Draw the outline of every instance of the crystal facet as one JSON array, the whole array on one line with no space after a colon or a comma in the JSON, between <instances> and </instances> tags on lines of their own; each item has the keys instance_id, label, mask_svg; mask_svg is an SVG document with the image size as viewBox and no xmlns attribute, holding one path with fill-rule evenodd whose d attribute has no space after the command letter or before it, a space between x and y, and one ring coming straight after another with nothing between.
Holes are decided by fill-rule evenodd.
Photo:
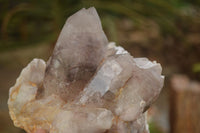
<instances>
[{"instance_id":1,"label":"crystal facet","mask_svg":"<svg viewBox=\"0 0 200 133\"><path fill-rule=\"evenodd\" d=\"M64 26L59 37L52 55L46 63L40 59L35 59L26 67L22 71L14 86L10 88L8 104L10 116L14 122L15 126L25 129L27 132L32 133L37 129L43 129L51 133L113 133L117 132L122 133L148 133L148 126L146 120L146 111L159 95L163 84L164 78L161 74L162 69L159 63L149 61L147 58L133 58L126 50L112 42L108 43L107 39L102 29L100 19L94 7L87 9L82 9L70 17L69 17Z\"/></svg>"}]
</instances>

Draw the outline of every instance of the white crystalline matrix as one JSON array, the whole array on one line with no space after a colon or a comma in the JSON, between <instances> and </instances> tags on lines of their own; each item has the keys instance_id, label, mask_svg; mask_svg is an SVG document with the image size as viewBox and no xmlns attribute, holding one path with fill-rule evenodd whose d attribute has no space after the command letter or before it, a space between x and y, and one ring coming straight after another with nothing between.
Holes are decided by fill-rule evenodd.
<instances>
[{"instance_id":1,"label":"white crystalline matrix","mask_svg":"<svg viewBox=\"0 0 200 133\"><path fill-rule=\"evenodd\" d=\"M58 39L52 55L46 63L41 59L35 59L28 64L22 71L14 86L10 88L8 104L10 114L15 126L25 129L28 133L32 133L37 129L43 129L51 133L131 133L148 133L148 126L146 120L145 112L149 107L158 97L163 85L164 78L161 74L162 69L159 63L149 61L147 58L134 58L125 50L121 47L117 47L114 43L109 43L103 31L99 17L94 7L87 9L82 9L67 19L65 24Z\"/></svg>"}]
</instances>

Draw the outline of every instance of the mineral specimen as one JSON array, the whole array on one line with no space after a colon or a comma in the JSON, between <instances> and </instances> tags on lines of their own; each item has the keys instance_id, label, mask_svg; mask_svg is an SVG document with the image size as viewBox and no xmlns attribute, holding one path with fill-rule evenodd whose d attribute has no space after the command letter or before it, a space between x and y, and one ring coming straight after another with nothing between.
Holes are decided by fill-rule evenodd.
<instances>
[{"instance_id":1,"label":"mineral specimen","mask_svg":"<svg viewBox=\"0 0 200 133\"><path fill-rule=\"evenodd\" d=\"M81 10L69 17L61 32L52 55L46 63L40 59L35 59L25 68L22 71L14 86L10 88L8 104L9 108L9 112L15 126L25 129L28 133L32 133L37 129L43 129L51 133L117 133L148 133L148 126L146 122L146 117L145 113L151 104L155 101L159 94L163 85L164 78L161 74L161 67L159 63L149 61L147 58L134 58L125 50L121 47L117 46L113 43L109 43L102 29L100 20L95 8L90 8Z\"/></svg>"}]
</instances>

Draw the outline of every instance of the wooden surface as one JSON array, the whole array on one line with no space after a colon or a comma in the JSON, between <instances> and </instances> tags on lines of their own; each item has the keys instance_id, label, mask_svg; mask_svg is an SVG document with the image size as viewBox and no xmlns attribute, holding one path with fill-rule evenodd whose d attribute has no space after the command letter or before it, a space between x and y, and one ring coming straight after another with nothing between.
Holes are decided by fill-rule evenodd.
<instances>
[{"instance_id":1,"label":"wooden surface","mask_svg":"<svg viewBox=\"0 0 200 133\"><path fill-rule=\"evenodd\" d=\"M192 81L191 81L185 76L181 75L177 75L173 77L171 81L170 108L170 119L171 129L171 133L200 133L200 83Z\"/></svg>"}]
</instances>

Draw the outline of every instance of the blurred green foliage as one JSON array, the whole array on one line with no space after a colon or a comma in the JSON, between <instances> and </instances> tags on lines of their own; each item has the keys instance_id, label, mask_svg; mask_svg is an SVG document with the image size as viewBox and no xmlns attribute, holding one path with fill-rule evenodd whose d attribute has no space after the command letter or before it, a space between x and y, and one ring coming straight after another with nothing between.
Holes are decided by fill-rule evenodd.
<instances>
[{"instance_id":1,"label":"blurred green foliage","mask_svg":"<svg viewBox=\"0 0 200 133\"><path fill-rule=\"evenodd\" d=\"M194 13L191 9L197 8L200 4L198 0L193 1L173 0L117 0L119 1L111 0L18 0L20 1L11 0L3 1L5 0L0 0L0 28L1 32L0 41L0 51L14 48L18 48L22 46L35 45L39 42L54 42L59 34L60 31L66 19L72 14L83 7L87 8L91 6L96 7L101 17L104 28L108 29L110 35L113 40L116 40L116 30L114 21L121 18L126 17L130 19L139 26L146 22L147 19L151 19L157 23L158 23L161 28L163 34L178 34L179 30L178 30L176 25L178 21L180 21L183 16L187 16L191 17Z\"/></svg>"},{"instance_id":2,"label":"blurred green foliage","mask_svg":"<svg viewBox=\"0 0 200 133\"><path fill-rule=\"evenodd\" d=\"M156 123L152 122L150 122L149 125L149 129L150 133L164 133L160 130L162 129L158 129L160 128L156 126Z\"/></svg>"},{"instance_id":3,"label":"blurred green foliage","mask_svg":"<svg viewBox=\"0 0 200 133\"><path fill-rule=\"evenodd\" d=\"M198 72L199 74L200 70L200 63L197 63L193 65L193 72L197 72L196 73Z\"/></svg>"}]
</instances>

